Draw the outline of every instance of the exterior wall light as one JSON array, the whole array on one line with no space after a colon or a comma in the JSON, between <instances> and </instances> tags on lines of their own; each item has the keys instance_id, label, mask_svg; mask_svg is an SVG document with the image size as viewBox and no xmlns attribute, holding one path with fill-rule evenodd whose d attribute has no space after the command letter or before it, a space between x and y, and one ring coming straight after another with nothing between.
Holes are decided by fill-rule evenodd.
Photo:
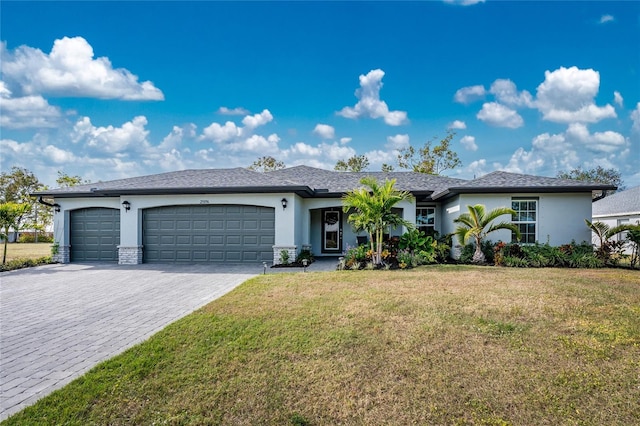
<instances>
[{"instance_id":1,"label":"exterior wall light","mask_svg":"<svg viewBox=\"0 0 640 426\"><path fill-rule=\"evenodd\" d=\"M54 205L53 203L54 210L57 214L58 213L61 211L61 206L57 203L55 203Z\"/></svg>"},{"instance_id":2,"label":"exterior wall light","mask_svg":"<svg viewBox=\"0 0 640 426\"><path fill-rule=\"evenodd\" d=\"M288 202L286 198L283 198L281 201L283 209L286 209Z\"/></svg>"},{"instance_id":3,"label":"exterior wall light","mask_svg":"<svg viewBox=\"0 0 640 426\"><path fill-rule=\"evenodd\" d=\"M130 202L129 202L125 200L125 201L122 202L122 206L124 207L125 211L129 211L131 209L131 205Z\"/></svg>"}]
</instances>

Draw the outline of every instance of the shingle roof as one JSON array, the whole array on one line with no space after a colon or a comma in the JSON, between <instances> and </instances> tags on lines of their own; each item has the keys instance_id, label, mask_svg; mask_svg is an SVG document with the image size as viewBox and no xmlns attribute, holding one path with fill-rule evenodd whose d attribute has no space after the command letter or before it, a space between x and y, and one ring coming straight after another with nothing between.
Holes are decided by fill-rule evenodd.
<instances>
[{"instance_id":1,"label":"shingle roof","mask_svg":"<svg viewBox=\"0 0 640 426\"><path fill-rule=\"evenodd\" d=\"M451 194L462 193L469 193L490 191L493 192L547 192L607 190L615 189L615 186L596 183L540 176L513 173L501 171L496 171L470 181L464 181L463 185L452 186L442 191L435 192L432 196L435 199Z\"/></svg>"},{"instance_id":2,"label":"shingle roof","mask_svg":"<svg viewBox=\"0 0 640 426\"><path fill-rule=\"evenodd\" d=\"M611 186L577 181L502 172L494 172L477 179L469 181L461 179L410 172L339 172L304 166L298 166L265 173L261 173L242 168L187 170L109 181L43 191L34 195L75 197L138 194L223 193L296 192L304 196L320 195L325 196L337 196L360 186L360 180L365 176L372 176L380 180L387 179L396 179L396 188L431 197L432 199L445 198L453 194L469 192L535 192L590 191L596 189L615 189Z\"/></svg>"},{"instance_id":3,"label":"shingle roof","mask_svg":"<svg viewBox=\"0 0 640 426\"><path fill-rule=\"evenodd\" d=\"M240 191L258 187L263 188L271 188L294 187L300 185L282 178L252 171L244 168L233 168L231 169L209 169L187 170L102 182L93 183L66 188L61 188L39 192L38 195L56 195L63 194L67 195L92 194L107 194L113 192L121 193L146 191L151 193L168 192L181 192L187 189L191 192L201 190L215 191L220 190L227 190Z\"/></svg>"},{"instance_id":4,"label":"shingle roof","mask_svg":"<svg viewBox=\"0 0 640 426\"><path fill-rule=\"evenodd\" d=\"M594 217L599 216L633 214L640 214L640 185L620 192L615 193L593 203L592 206L592 214Z\"/></svg>"},{"instance_id":5,"label":"shingle roof","mask_svg":"<svg viewBox=\"0 0 640 426\"><path fill-rule=\"evenodd\" d=\"M297 166L270 172L266 175L273 175L305 184L316 190L325 190L329 193L341 194L360 186L360 180L366 176L372 176L379 180L390 179L396 179L396 189L414 192L430 192L446 188L450 186L464 184L465 180L412 172L339 172L315 168L307 166Z\"/></svg>"}]
</instances>

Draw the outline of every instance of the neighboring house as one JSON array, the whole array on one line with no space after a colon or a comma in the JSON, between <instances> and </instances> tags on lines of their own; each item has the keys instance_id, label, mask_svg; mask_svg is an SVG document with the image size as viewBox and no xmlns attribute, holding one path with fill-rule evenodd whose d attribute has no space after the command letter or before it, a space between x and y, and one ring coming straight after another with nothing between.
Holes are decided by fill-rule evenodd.
<instances>
[{"instance_id":1,"label":"neighboring house","mask_svg":"<svg viewBox=\"0 0 640 426\"><path fill-rule=\"evenodd\" d=\"M592 212L592 221L597 221L602 222L611 227L624 224L635 224L640 222L640 185L626 190L615 193L593 203ZM621 233L617 235L617 240L625 240L625 234ZM630 254L632 249L627 247L625 251Z\"/></svg>"},{"instance_id":2,"label":"neighboring house","mask_svg":"<svg viewBox=\"0 0 640 426\"><path fill-rule=\"evenodd\" d=\"M410 172L338 172L303 166L298 166L266 173L260 173L241 168L225 169L187 170L44 191L34 194L54 199L56 213L54 217L55 241L58 245L57 260L62 262L87 261L117 261L122 264L136 264L144 262L279 262L282 250L288 251L292 259L303 249L310 249L316 256L341 255L348 247L357 245L357 238L343 213L341 197L347 192L360 186L360 178L371 175L381 181L387 178L397 180L396 189L411 191L416 200L396 205L402 216L426 232L452 233L455 228L454 219L467 210L466 205L482 203L489 209L512 206L518 213L512 220L521 228L523 243L548 242L553 245L590 240L590 233L583 220L591 217L591 192L614 186L501 172L494 172L472 181ZM501 231L491 236L495 240L511 241L510 231Z\"/></svg>"}]
</instances>

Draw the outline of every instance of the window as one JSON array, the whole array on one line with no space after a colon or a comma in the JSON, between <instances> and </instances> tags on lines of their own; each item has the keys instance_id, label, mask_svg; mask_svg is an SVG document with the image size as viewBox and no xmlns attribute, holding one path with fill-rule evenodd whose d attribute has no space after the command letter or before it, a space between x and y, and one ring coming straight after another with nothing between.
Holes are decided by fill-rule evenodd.
<instances>
[{"instance_id":1,"label":"window","mask_svg":"<svg viewBox=\"0 0 640 426\"><path fill-rule=\"evenodd\" d=\"M537 208L537 199L512 199L512 209L516 212L512 217L512 223L517 226L521 234L520 243L527 244L531 244L536 242ZM518 242L515 233L512 233L512 242Z\"/></svg>"},{"instance_id":2,"label":"window","mask_svg":"<svg viewBox=\"0 0 640 426\"><path fill-rule=\"evenodd\" d=\"M620 241L627 241L628 231L624 231L617 234L617 240ZM618 219L617 221L617 225L627 225L631 224L630 219Z\"/></svg>"},{"instance_id":3,"label":"window","mask_svg":"<svg viewBox=\"0 0 640 426\"><path fill-rule=\"evenodd\" d=\"M435 207L416 207L416 225L417 229L423 232L427 235L433 236L435 233Z\"/></svg>"}]
</instances>

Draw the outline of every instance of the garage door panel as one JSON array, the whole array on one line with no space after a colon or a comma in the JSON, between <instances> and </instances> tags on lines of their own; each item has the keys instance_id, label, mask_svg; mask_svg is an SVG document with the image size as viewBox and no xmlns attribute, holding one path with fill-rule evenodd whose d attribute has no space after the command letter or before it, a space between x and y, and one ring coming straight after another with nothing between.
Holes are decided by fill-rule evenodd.
<instances>
[{"instance_id":1,"label":"garage door panel","mask_svg":"<svg viewBox=\"0 0 640 426\"><path fill-rule=\"evenodd\" d=\"M147 209L143 213L143 250L145 262L246 262L271 261L273 257L272 249L274 238L275 209L256 206L230 205L191 205L178 207L172 206Z\"/></svg>"},{"instance_id":2,"label":"garage door panel","mask_svg":"<svg viewBox=\"0 0 640 426\"><path fill-rule=\"evenodd\" d=\"M117 247L120 242L120 211L117 209L101 208L88 208L70 211L70 232L71 262L84 261L118 261L118 252Z\"/></svg>"}]
</instances>

